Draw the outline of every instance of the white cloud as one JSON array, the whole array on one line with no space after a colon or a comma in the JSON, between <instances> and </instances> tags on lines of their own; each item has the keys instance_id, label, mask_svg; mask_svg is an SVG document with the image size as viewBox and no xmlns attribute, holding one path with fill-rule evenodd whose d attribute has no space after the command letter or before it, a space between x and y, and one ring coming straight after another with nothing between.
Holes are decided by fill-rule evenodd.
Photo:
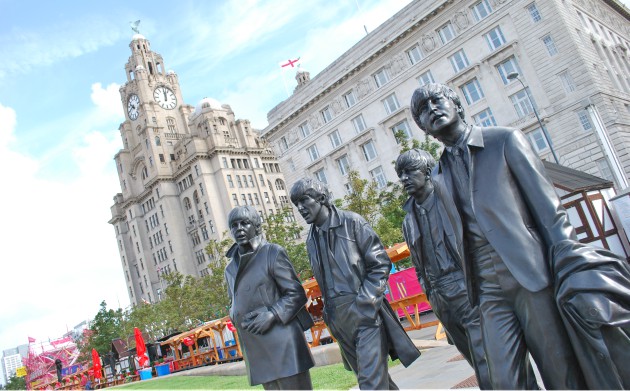
<instances>
[{"instance_id":1,"label":"white cloud","mask_svg":"<svg viewBox=\"0 0 630 391\"><path fill-rule=\"evenodd\" d=\"M0 303L0 346L13 346L26 340L27 335L42 339L59 336L68 328L96 314L100 301L104 299L112 306L129 304L112 227L107 222L110 217L108 206L112 204L113 193L119 185L112 157L121 146L116 130L105 133L91 131L81 137L68 155L80 168L80 174L70 180L54 180L41 177L39 161L12 150L10 140L14 138L17 121L15 111L0 104L0 164L7 168L4 178L12 189L2 193L0 234L3 238L3 291L12 293ZM107 100L97 93L97 112L108 110Z\"/></svg>"},{"instance_id":2,"label":"white cloud","mask_svg":"<svg viewBox=\"0 0 630 391\"><path fill-rule=\"evenodd\" d=\"M10 34L0 36L0 63L0 79L9 75L26 73L34 67L50 65L68 58L78 57L86 53L93 52L104 46L111 46L118 40L127 36L122 34L120 26L98 17L93 17L64 24L57 24L50 26L43 25L39 32L28 31L18 28L13 29Z\"/></svg>"},{"instance_id":3,"label":"white cloud","mask_svg":"<svg viewBox=\"0 0 630 391\"><path fill-rule=\"evenodd\" d=\"M117 120L122 120L124 119L122 114L120 92L119 93L120 84L112 83L105 88L103 88L101 83L98 82L91 85L92 92L90 96L91 100L96 106L97 112L105 117L113 117Z\"/></svg>"}]
</instances>

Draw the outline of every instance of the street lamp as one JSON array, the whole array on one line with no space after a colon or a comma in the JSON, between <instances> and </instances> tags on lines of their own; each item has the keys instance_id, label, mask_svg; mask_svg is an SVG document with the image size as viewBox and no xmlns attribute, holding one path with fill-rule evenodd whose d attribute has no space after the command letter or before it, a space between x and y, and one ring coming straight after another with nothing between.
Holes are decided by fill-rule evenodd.
<instances>
[{"instance_id":1,"label":"street lamp","mask_svg":"<svg viewBox=\"0 0 630 391\"><path fill-rule=\"evenodd\" d=\"M546 128L543 124L540 118L535 105L527 88L519 76L520 76L518 72L514 71L507 74L507 79L512 80L516 79L520 82L524 89L526 93L535 115L550 149L556 163L560 165L559 160L552 145L551 140Z\"/></svg>"}]
</instances>

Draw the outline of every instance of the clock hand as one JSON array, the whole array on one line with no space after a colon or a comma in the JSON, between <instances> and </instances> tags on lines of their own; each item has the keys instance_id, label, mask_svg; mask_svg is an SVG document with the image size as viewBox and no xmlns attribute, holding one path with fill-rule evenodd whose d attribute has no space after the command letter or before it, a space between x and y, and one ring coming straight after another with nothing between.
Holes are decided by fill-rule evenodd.
<instances>
[{"instance_id":1,"label":"clock hand","mask_svg":"<svg viewBox=\"0 0 630 391\"><path fill-rule=\"evenodd\" d=\"M164 96L164 100L167 101L168 101L167 93L165 89L163 90Z\"/></svg>"}]
</instances>

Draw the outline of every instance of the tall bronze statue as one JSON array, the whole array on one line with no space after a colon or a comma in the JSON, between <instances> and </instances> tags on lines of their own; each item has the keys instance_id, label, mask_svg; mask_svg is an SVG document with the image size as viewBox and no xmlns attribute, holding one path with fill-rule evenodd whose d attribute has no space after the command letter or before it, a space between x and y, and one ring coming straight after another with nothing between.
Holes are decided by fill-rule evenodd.
<instances>
[{"instance_id":1,"label":"tall bronze statue","mask_svg":"<svg viewBox=\"0 0 630 391\"><path fill-rule=\"evenodd\" d=\"M418 126L445 144L445 149L433 176L435 183L441 183L455 204L463 225L457 228L464 234L464 268L469 292L475 303L479 302L483 337L493 385L498 388L524 388L527 383L527 350L537 363L546 388L630 389L630 372L626 369L630 358L630 267L626 261L609 251L579 242L541 162L521 132L511 128L468 126L464 120L464 111L456 94L447 86L431 84L417 90L412 97L412 114Z\"/></svg>"},{"instance_id":2,"label":"tall bronze statue","mask_svg":"<svg viewBox=\"0 0 630 391\"><path fill-rule=\"evenodd\" d=\"M412 149L400 155L396 161L395 168L399 178L410 197L402 208L407 212L403 224L403 234L409 248L418 279L423 288L434 312L444 327L449 339L473 367L481 389L492 389L482 338L478 308L471 305L469 300L462 269L463 239L456 228L460 223L456 208L449 197L442 197L443 190L439 184L434 184L431 178L431 172L436 163L432 156L424 150ZM536 380L530 367L532 382Z\"/></svg>"},{"instance_id":3,"label":"tall bronze statue","mask_svg":"<svg viewBox=\"0 0 630 391\"><path fill-rule=\"evenodd\" d=\"M500 389L523 389L528 387L528 351L538 365L545 388L564 389L583 389L586 385L555 302L548 252L553 244L566 239L575 240L575 233L538 156L534 152L524 134L516 129L497 127L484 128L468 125L464 120L464 110L458 97L449 87L438 84L429 84L414 91L411 103L412 117L420 128L443 143L445 148L433 176L434 181L443 184L446 196L452 199L461 218L465 257L464 270L472 303L479 306L484 344L493 387Z\"/></svg>"},{"instance_id":4,"label":"tall bronze statue","mask_svg":"<svg viewBox=\"0 0 630 391\"><path fill-rule=\"evenodd\" d=\"M402 327L388 302L383 298L392 264L377 235L364 219L356 213L337 209L330 202L330 194L325 184L312 179L301 179L294 184L290 193L291 199L306 222L312 225L306 241L309 258L314 275L320 287L324 304L323 318L331 333L337 340L345 362L356 373L360 389L399 389L388 374L387 354L407 366L421 355Z\"/></svg>"},{"instance_id":5,"label":"tall bronze statue","mask_svg":"<svg viewBox=\"0 0 630 391\"><path fill-rule=\"evenodd\" d=\"M305 308L307 300L305 292L289 259L285 250L280 246L265 241L261 235L261 218L255 209L250 206L235 207L229 214L228 221L231 233L236 242L226 255L232 259L226 267L225 276L231 301L230 317L238 332L245 361L250 385L262 384L265 389L293 389L298 390L313 389L309 369L314 366L314 361L304 334L314 323Z\"/></svg>"}]
</instances>

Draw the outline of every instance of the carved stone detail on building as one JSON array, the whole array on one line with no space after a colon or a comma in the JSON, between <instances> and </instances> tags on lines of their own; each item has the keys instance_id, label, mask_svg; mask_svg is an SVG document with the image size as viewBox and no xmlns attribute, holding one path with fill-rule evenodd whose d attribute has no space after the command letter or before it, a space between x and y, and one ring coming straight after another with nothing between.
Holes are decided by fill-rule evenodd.
<instances>
[{"instance_id":1,"label":"carved stone detail on building","mask_svg":"<svg viewBox=\"0 0 630 391\"><path fill-rule=\"evenodd\" d=\"M436 44L434 36L427 34L422 37L421 43L423 48L426 53L431 52L436 48Z\"/></svg>"},{"instance_id":2,"label":"carved stone detail on building","mask_svg":"<svg viewBox=\"0 0 630 391\"><path fill-rule=\"evenodd\" d=\"M458 27L460 31L462 31L469 27L470 23L468 16L465 12L461 11L459 11L454 14L453 20L454 24Z\"/></svg>"},{"instance_id":3,"label":"carved stone detail on building","mask_svg":"<svg viewBox=\"0 0 630 391\"><path fill-rule=\"evenodd\" d=\"M357 97L360 99L364 98L366 96L372 91L372 87L368 78L367 77L357 82L355 89L357 93Z\"/></svg>"},{"instance_id":4,"label":"carved stone detail on building","mask_svg":"<svg viewBox=\"0 0 630 391\"><path fill-rule=\"evenodd\" d=\"M393 56L390 62L390 65L391 75L394 76L398 74L407 68L407 63L402 53L396 54L398 55Z\"/></svg>"},{"instance_id":5,"label":"carved stone detail on building","mask_svg":"<svg viewBox=\"0 0 630 391\"><path fill-rule=\"evenodd\" d=\"M312 130L319 129L321 126L321 124L318 117L315 115L311 114L308 118L307 120Z\"/></svg>"},{"instance_id":6,"label":"carved stone detail on building","mask_svg":"<svg viewBox=\"0 0 630 391\"><path fill-rule=\"evenodd\" d=\"M330 107L333 112L334 115L337 115L342 112L344 108L339 99L340 98L334 98L330 104Z\"/></svg>"},{"instance_id":7,"label":"carved stone detail on building","mask_svg":"<svg viewBox=\"0 0 630 391\"><path fill-rule=\"evenodd\" d=\"M299 139L298 130L295 128L293 128L288 134L287 140L290 145L291 143L291 145L299 141Z\"/></svg>"}]
</instances>

